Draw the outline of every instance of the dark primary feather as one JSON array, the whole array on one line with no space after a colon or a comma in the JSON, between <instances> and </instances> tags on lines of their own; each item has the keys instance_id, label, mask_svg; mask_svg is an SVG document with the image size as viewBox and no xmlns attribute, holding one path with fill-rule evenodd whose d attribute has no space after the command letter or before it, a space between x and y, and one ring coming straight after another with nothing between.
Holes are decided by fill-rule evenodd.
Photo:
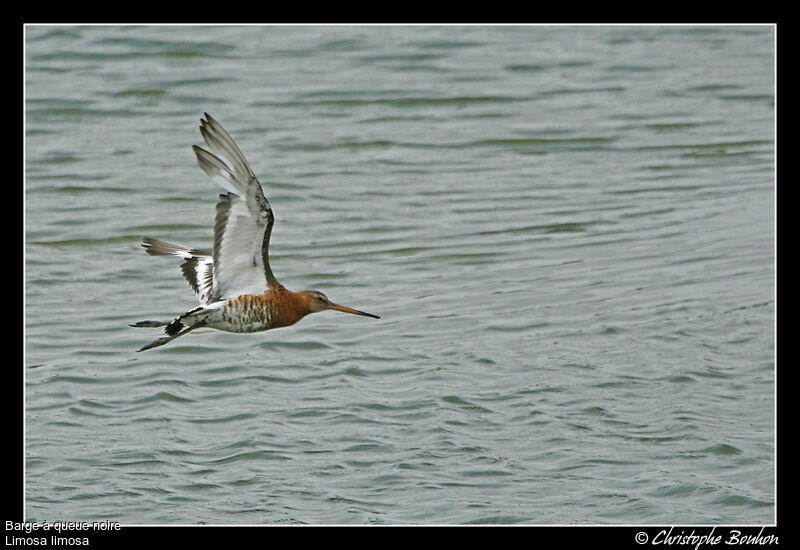
<instances>
[{"instance_id":1,"label":"dark primary feather","mask_svg":"<svg viewBox=\"0 0 800 550\"><path fill-rule=\"evenodd\" d=\"M148 237L143 239L142 246L149 255L157 256L160 255L175 255L181 257L196 256L211 257L212 253L209 251L192 248Z\"/></svg>"}]
</instances>

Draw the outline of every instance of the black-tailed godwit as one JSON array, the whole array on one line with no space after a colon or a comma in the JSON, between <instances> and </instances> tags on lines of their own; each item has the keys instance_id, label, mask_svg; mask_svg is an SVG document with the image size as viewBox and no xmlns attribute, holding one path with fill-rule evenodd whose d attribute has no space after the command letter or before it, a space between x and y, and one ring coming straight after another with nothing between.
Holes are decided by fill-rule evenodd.
<instances>
[{"instance_id":1,"label":"black-tailed godwit","mask_svg":"<svg viewBox=\"0 0 800 550\"><path fill-rule=\"evenodd\" d=\"M292 292L279 283L272 273L268 257L268 249L274 216L260 184L240 149L224 128L206 112L205 119L201 119L200 131L210 151L193 145L199 166L228 192L220 195L216 208L213 244L210 252L150 238L144 239L142 245L149 255L173 255L183 259L182 272L202 304L169 322L143 321L130 325L134 327L165 327L166 336L157 339L137 351L142 351L163 345L198 328L205 327L234 333L250 333L293 325L308 314L330 309L374 318L378 316L333 303L323 293L316 291Z\"/></svg>"}]
</instances>

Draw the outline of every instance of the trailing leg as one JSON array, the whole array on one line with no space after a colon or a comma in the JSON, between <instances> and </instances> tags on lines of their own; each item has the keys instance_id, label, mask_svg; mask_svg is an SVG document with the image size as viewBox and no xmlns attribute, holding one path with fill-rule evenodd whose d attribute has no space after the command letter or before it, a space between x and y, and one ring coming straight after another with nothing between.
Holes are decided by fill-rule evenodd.
<instances>
[{"instance_id":1,"label":"trailing leg","mask_svg":"<svg viewBox=\"0 0 800 550\"><path fill-rule=\"evenodd\" d=\"M169 335L157 339L138 350L138 352L144 351L156 347L161 346L173 340L174 339L184 335L193 330L205 326L205 322L201 322L196 324L175 332ZM179 325L178 321L174 321L170 326L177 323Z\"/></svg>"},{"instance_id":2,"label":"trailing leg","mask_svg":"<svg viewBox=\"0 0 800 550\"><path fill-rule=\"evenodd\" d=\"M145 327L158 327L165 326L169 324L169 322L159 321L147 320L131 324L129 326L138 328Z\"/></svg>"}]
</instances>

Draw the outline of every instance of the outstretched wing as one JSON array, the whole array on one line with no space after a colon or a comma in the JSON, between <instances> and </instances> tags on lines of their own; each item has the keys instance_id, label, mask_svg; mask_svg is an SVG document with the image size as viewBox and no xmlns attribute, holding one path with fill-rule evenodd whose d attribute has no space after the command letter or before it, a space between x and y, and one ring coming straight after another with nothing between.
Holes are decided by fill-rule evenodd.
<instances>
[{"instance_id":1,"label":"outstretched wing","mask_svg":"<svg viewBox=\"0 0 800 550\"><path fill-rule=\"evenodd\" d=\"M230 192L220 195L217 203L213 247L213 286L211 300L216 301L232 298L244 294L256 294L264 292L267 286L276 287L280 286L271 271L268 256L269 241L274 220L271 208L256 177L241 151L230 136L217 121L205 112L205 119L201 119L200 131L211 152L197 146L192 146L200 166L214 181Z\"/></svg>"},{"instance_id":2,"label":"outstretched wing","mask_svg":"<svg viewBox=\"0 0 800 550\"><path fill-rule=\"evenodd\" d=\"M152 256L167 255L176 256L185 260L181 266L182 272L202 305L210 304L213 287L213 267L212 252L196 249L151 238L144 238L142 245L147 253Z\"/></svg>"}]
</instances>

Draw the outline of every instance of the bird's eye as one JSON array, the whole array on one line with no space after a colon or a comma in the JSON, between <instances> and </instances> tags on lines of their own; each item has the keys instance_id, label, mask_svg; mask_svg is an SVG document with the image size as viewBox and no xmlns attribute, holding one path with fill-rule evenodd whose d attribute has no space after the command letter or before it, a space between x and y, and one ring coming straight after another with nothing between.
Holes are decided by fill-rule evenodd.
<instances>
[{"instance_id":1,"label":"bird's eye","mask_svg":"<svg viewBox=\"0 0 800 550\"><path fill-rule=\"evenodd\" d=\"M321 296L317 296L316 298L319 300L324 302L326 300Z\"/></svg>"}]
</instances>

